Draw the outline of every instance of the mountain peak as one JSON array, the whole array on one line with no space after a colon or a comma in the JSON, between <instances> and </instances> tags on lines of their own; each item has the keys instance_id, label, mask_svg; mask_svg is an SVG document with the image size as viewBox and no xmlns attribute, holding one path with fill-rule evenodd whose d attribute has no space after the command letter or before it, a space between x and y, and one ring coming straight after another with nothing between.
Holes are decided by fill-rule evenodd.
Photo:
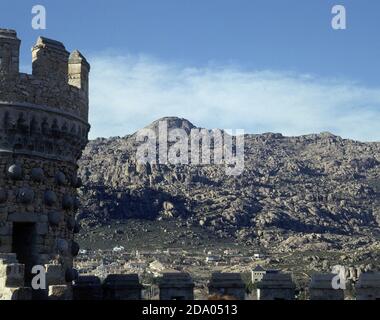
<instances>
[{"instance_id":1,"label":"mountain peak","mask_svg":"<svg viewBox=\"0 0 380 320\"><path fill-rule=\"evenodd\" d=\"M170 116L166 116L168 117L163 117L153 122L149 125L144 128L145 129L152 129L156 132L158 132L158 130L160 122L166 122L168 130L179 129L183 129L188 133L190 133L191 129L197 128L196 127L196 126L192 124L189 120L182 118Z\"/></svg>"}]
</instances>

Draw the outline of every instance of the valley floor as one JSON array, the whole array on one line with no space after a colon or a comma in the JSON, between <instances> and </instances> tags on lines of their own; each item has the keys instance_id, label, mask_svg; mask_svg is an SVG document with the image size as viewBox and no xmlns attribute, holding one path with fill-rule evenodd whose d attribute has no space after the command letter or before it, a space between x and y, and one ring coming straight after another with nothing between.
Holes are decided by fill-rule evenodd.
<instances>
[{"instance_id":1,"label":"valley floor","mask_svg":"<svg viewBox=\"0 0 380 320\"><path fill-rule=\"evenodd\" d=\"M258 264L266 269L277 269L283 272L291 272L299 289L305 288L310 280L311 274L319 272L331 272L332 266L341 265L345 267L348 278L355 282L360 272L378 269L380 265L380 249L365 246L349 250L315 250L293 249L286 252L279 252L276 246L272 248L249 245L229 238L220 238L201 227L191 228L191 230L177 221L158 221L128 220L123 222L117 222L104 226L95 227L80 234L78 240L82 249L77 259L77 267L81 273L94 274L103 278L110 273L138 273L143 283L149 287L156 285L157 279L161 273L174 270L179 271L189 272L195 280L198 298L202 298L202 294L206 294L206 286L212 272L238 272L243 274L247 287L251 287L251 270Z\"/></svg>"}]
</instances>

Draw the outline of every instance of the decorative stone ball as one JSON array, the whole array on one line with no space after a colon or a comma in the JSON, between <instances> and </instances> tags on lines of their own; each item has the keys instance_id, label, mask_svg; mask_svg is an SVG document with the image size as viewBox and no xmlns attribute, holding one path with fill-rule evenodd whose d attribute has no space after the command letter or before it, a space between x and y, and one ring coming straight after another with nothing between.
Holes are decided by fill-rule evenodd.
<instances>
[{"instance_id":1,"label":"decorative stone ball","mask_svg":"<svg viewBox=\"0 0 380 320\"><path fill-rule=\"evenodd\" d=\"M77 234L78 233L80 232L81 228L81 226L79 222L77 221L76 220L75 225L73 231L73 232Z\"/></svg>"},{"instance_id":2,"label":"decorative stone ball","mask_svg":"<svg viewBox=\"0 0 380 320\"><path fill-rule=\"evenodd\" d=\"M57 211L54 211L49 213L48 218L50 224L56 226L60 224L60 223L63 219L63 215L62 213Z\"/></svg>"},{"instance_id":3,"label":"decorative stone ball","mask_svg":"<svg viewBox=\"0 0 380 320\"><path fill-rule=\"evenodd\" d=\"M17 197L19 201L20 202L24 204L30 204L34 199L34 194L33 190L27 187L22 187L24 188L20 188L18 192Z\"/></svg>"},{"instance_id":4,"label":"decorative stone ball","mask_svg":"<svg viewBox=\"0 0 380 320\"><path fill-rule=\"evenodd\" d=\"M44 172L42 168L33 168L31 171L31 179L36 182L42 182L44 179Z\"/></svg>"},{"instance_id":5,"label":"decorative stone ball","mask_svg":"<svg viewBox=\"0 0 380 320\"><path fill-rule=\"evenodd\" d=\"M58 172L57 172L55 176L55 180L58 185L63 186L66 184L66 177L64 173L60 171Z\"/></svg>"},{"instance_id":6,"label":"decorative stone ball","mask_svg":"<svg viewBox=\"0 0 380 320\"><path fill-rule=\"evenodd\" d=\"M69 247L68 242L64 239L57 239L57 246L58 252L64 255L66 255L68 253Z\"/></svg>"},{"instance_id":7,"label":"decorative stone ball","mask_svg":"<svg viewBox=\"0 0 380 320\"><path fill-rule=\"evenodd\" d=\"M54 191L49 190L45 192L44 197L45 204L49 206L53 206L57 201L57 197Z\"/></svg>"},{"instance_id":8,"label":"decorative stone ball","mask_svg":"<svg viewBox=\"0 0 380 320\"><path fill-rule=\"evenodd\" d=\"M22 177L22 168L21 166L17 164L12 164L8 169L8 173L9 177L15 180L20 180Z\"/></svg>"},{"instance_id":9,"label":"decorative stone ball","mask_svg":"<svg viewBox=\"0 0 380 320\"><path fill-rule=\"evenodd\" d=\"M67 220L67 226L69 230L74 230L75 226L76 223L75 218L71 217Z\"/></svg>"},{"instance_id":10,"label":"decorative stone ball","mask_svg":"<svg viewBox=\"0 0 380 320\"><path fill-rule=\"evenodd\" d=\"M69 195L65 194L62 201L62 205L63 209L68 210L72 209L74 204L73 198Z\"/></svg>"},{"instance_id":11,"label":"decorative stone ball","mask_svg":"<svg viewBox=\"0 0 380 320\"><path fill-rule=\"evenodd\" d=\"M79 275L77 270L73 268L67 268L65 274L65 278L66 282L70 282L74 281L78 279Z\"/></svg>"},{"instance_id":12,"label":"decorative stone ball","mask_svg":"<svg viewBox=\"0 0 380 320\"><path fill-rule=\"evenodd\" d=\"M73 257L74 255L74 257L78 255L80 248L79 244L77 242L73 241L72 240L71 249L71 253Z\"/></svg>"},{"instance_id":13,"label":"decorative stone ball","mask_svg":"<svg viewBox=\"0 0 380 320\"><path fill-rule=\"evenodd\" d=\"M0 189L0 204L4 203L7 199L7 191L1 188Z\"/></svg>"}]
</instances>

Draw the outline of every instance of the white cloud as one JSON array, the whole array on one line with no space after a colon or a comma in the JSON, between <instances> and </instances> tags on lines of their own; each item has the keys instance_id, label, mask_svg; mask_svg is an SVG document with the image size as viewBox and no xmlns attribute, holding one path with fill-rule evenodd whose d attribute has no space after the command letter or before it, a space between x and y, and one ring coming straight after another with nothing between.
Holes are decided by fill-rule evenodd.
<instances>
[{"instance_id":1,"label":"white cloud","mask_svg":"<svg viewBox=\"0 0 380 320\"><path fill-rule=\"evenodd\" d=\"M367 88L358 84L342 80L322 79L313 76L271 71L248 71L229 66L219 67L191 68L175 64L162 62L143 56L113 56L108 54L95 56L90 59L92 65L91 80L91 106L90 115L92 126L91 137L124 135L135 131L164 116L176 116L186 118L199 127L229 129L243 129L250 133L280 132L286 135L297 135L327 131L344 137L367 141L380 141L380 88Z\"/></svg>"}]
</instances>

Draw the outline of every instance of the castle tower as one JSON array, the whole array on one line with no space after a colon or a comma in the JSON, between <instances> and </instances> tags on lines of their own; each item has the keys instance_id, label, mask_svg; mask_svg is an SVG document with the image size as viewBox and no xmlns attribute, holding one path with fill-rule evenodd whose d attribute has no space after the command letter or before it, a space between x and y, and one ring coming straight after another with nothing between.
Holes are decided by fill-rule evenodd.
<instances>
[{"instance_id":1,"label":"castle tower","mask_svg":"<svg viewBox=\"0 0 380 320\"><path fill-rule=\"evenodd\" d=\"M88 140L88 134L90 127L88 123L88 72L90 67L83 56L75 54L69 66L69 55L62 43L52 40L40 37L32 50L33 60L33 75L18 73L18 49L20 44L15 31L0 29L0 53L2 64L0 76L0 299L8 292L16 292L4 288L8 286L29 287L32 277L31 270L34 265L44 265L46 269L49 292L60 292L66 285L65 297L70 291L71 282L76 278L77 273L73 268L73 258L78 254L79 246L74 240L74 234L80 230L76 217L79 207L76 190L81 184L77 176L77 162ZM12 281L6 270L20 270L17 281ZM79 81L69 80L69 74L73 74L73 65L78 66L74 68ZM47 291L38 293L47 296ZM16 265L10 268L9 264Z\"/></svg>"},{"instance_id":2,"label":"castle tower","mask_svg":"<svg viewBox=\"0 0 380 320\"><path fill-rule=\"evenodd\" d=\"M19 69L19 57L20 41L17 37L16 31L4 29L0 29L0 75L3 77L9 77L18 75Z\"/></svg>"}]
</instances>

